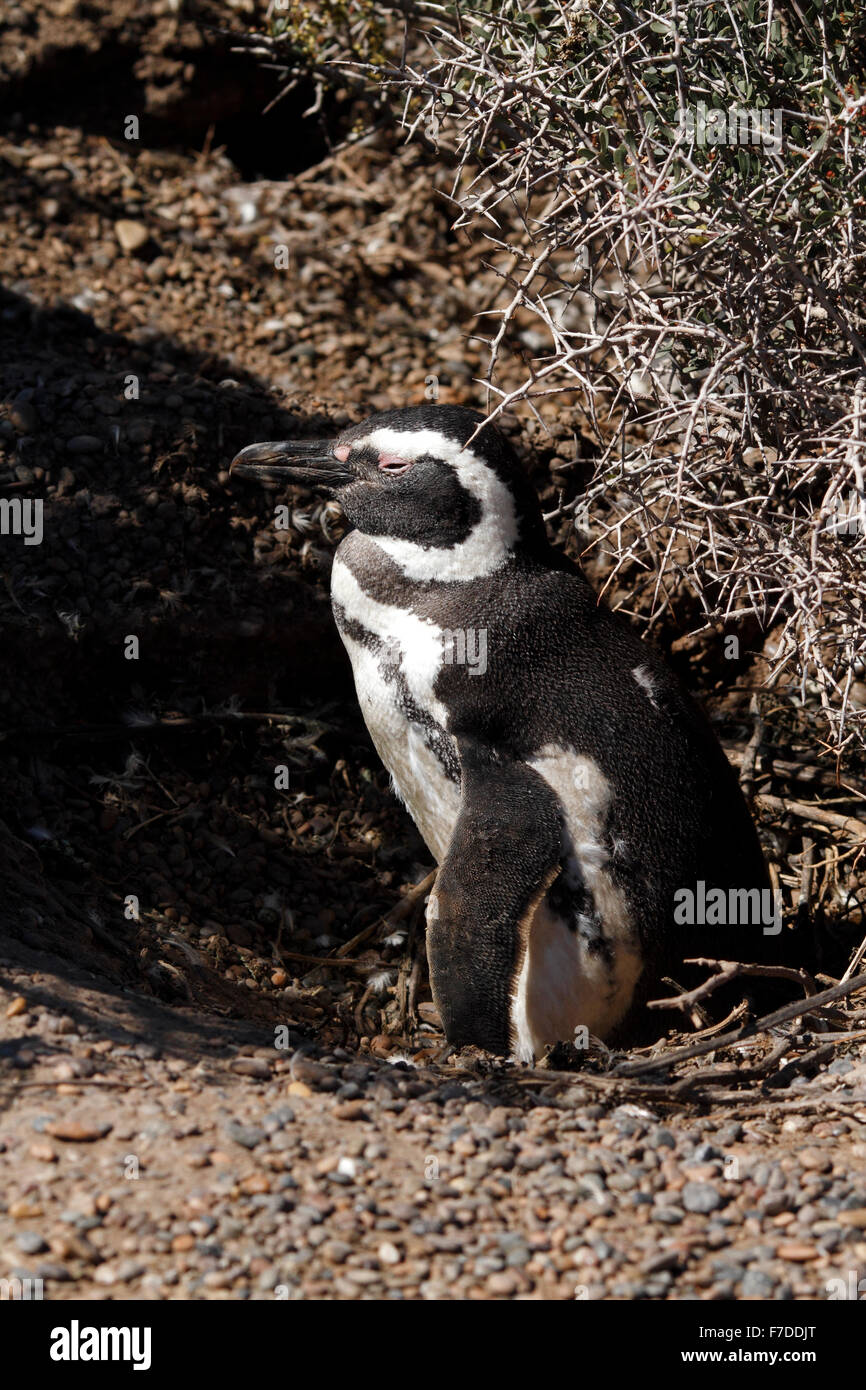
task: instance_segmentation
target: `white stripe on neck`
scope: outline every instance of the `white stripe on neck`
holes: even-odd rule
[[[398,565],[405,577],[414,580],[467,581],[492,574],[505,564],[518,537],[518,527],[513,497],[508,487],[482,459],[471,450],[435,430],[405,431],[379,427],[363,440],[354,441],[356,447],[367,445],[382,453],[394,453],[411,460],[427,454],[450,464],[463,488],[480,503],[481,517],[465,540],[451,547],[426,546],[412,541],[375,535],[369,537]]]
[[[447,727],[448,713],[445,707],[434,695],[434,687],[443,663],[443,631],[432,619],[421,617],[410,608],[379,602],[364,590],[347,564],[342,560],[338,551],[334,561],[331,580],[331,597],[340,604],[348,616],[393,650],[414,701],[443,727]]]

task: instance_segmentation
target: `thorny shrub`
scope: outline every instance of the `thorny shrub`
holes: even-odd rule
[[[699,598],[706,622],[733,632],[746,617],[772,633],[770,680],[807,705],[820,703],[831,745],[866,744],[866,615],[862,569],[866,549],[864,277],[864,209],[866,205],[866,18],[853,0],[659,0],[653,7],[603,0],[478,0],[474,4],[338,0],[281,9],[275,0],[259,48],[293,74],[312,71],[319,84],[354,81],[391,100],[411,138],[425,138],[454,169],[455,222],[487,241],[502,293],[485,307],[492,320],[486,381],[493,413],[555,395],[578,414],[597,451],[597,468],[575,519],[593,515],[595,542],[614,546],[617,567],[642,576],[656,614],[683,582]]]

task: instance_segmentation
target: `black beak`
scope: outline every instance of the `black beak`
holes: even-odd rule
[[[234,474],[259,480],[272,480],[285,483],[292,482],[327,489],[334,489],[353,481],[355,476],[344,464],[334,457],[332,440],[288,440],[258,443],[245,448],[233,459],[230,471]]]

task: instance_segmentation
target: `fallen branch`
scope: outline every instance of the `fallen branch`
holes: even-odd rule
[[[811,1050],[799,1057],[793,1058],[774,1075],[767,1078],[764,1084],[772,1088],[779,1088],[787,1086],[794,1077],[801,1074],[808,1068],[817,1068],[822,1062],[827,1061],[833,1056],[833,1047],[823,1044]]]
[[[688,1060],[754,1037],[778,1025],[806,1015],[826,1004],[830,1004],[866,988],[866,973],[854,977],[849,982],[840,983],[802,1002],[787,1005],[755,1022],[745,1025],[727,1034],[690,1045],[645,1061],[623,1063],[614,1069],[613,1075],[625,1077],[638,1076],[650,1071],[669,1067],[681,1061]]]
[[[760,794],[755,797],[755,804],[758,808],[776,812],[793,814],[801,819],[839,829],[847,834],[866,839],[866,823],[856,818],[825,810],[813,803],[802,802],[767,794]]]
[[[750,710],[753,720],[753,731],[743,755],[739,776],[744,797],[751,804],[754,798],[755,788],[755,767],[758,752],[764,739],[764,725],[760,712],[757,696],[753,695],[750,702]]]
[[[760,977],[785,979],[802,985],[807,995],[814,995],[816,991],[815,982],[805,970],[782,966],[748,964],[739,962],[706,958],[693,958],[683,963],[716,969],[720,972],[695,988],[669,999],[648,1001],[647,1007],[652,1009],[675,1008],[685,1011],[690,1010],[696,1002],[739,977]]]
[[[281,960],[293,961],[304,964],[308,964],[315,967],[338,968],[358,968],[359,962],[353,959],[340,958],[339,956],[321,957],[303,953],[281,950],[280,955]],[[364,961],[364,967],[367,968],[368,962]]]

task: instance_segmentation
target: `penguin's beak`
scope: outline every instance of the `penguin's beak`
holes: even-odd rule
[[[333,454],[333,442],[328,440],[288,440],[259,443],[246,447],[233,459],[230,470],[232,474],[259,480],[270,480],[286,483],[297,483],[331,490],[352,482],[356,476]]]

